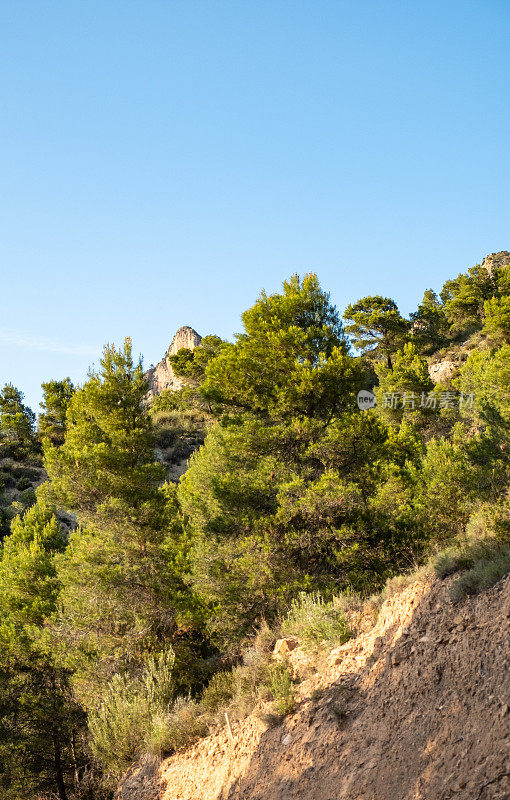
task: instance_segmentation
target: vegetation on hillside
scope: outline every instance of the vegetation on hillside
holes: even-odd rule
[[[292,276],[275,295],[264,294],[242,315],[243,329],[232,344],[210,335],[193,351],[182,350],[172,357],[172,367],[185,383],[180,392],[164,392],[149,406],[142,365],[133,359],[129,338],[122,347],[106,346],[99,367],[76,389],[68,379],[46,381],[38,424],[17,388],[8,383],[0,393],[0,506],[3,541],[0,563],[0,788],[5,800],[26,800],[53,792],[60,800],[110,798],[116,781],[132,760],[145,754],[161,756],[183,747],[228,719],[236,720],[261,703],[277,718],[293,709],[294,692],[290,670],[270,657],[277,634],[297,635],[312,648],[341,643],[350,635],[347,608],[383,591],[393,577],[428,564],[439,576],[460,573],[452,589],[453,601],[492,584],[510,569],[510,266],[489,272],[478,266],[446,283],[438,296],[428,289],[416,312],[404,319],[392,298],[369,296],[347,307],[343,320],[315,275]],[[447,352],[457,367],[447,382],[433,384],[428,367]],[[374,389],[378,406],[360,411],[356,399],[360,390]],[[188,459],[189,467],[180,481],[171,469]]]

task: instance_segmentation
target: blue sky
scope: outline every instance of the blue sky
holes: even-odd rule
[[[0,321],[0,382],[15,382],[36,408],[41,380],[70,376],[79,383],[106,341],[119,343],[129,334],[148,365],[159,360],[178,326],[185,324],[229,338],[240,328],[240,314],[262,290],[275,291],[289,274],[315,271],[339,308],[371,292],[392,296],[405,314],[414,309],[427,286],[438,289],[444,281],[480,261],[486,253],[510,248],[510,3],[506,0],[399,2],[392,0],[205,1],[181,0],[0,1],[0,260],[2,299]]]

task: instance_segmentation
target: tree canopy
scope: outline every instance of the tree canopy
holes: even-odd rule
[[[405,342],[408,329],[408,323],[401,315],[396,304],[392,299],[377,295],[365,297],[353,304],[348,305],[344,314],[344,319],[349,323],[346,328],[346,332],[351,336],[354,347],[372,358],[385,358],[389,368],[391,368],[391,357]]]

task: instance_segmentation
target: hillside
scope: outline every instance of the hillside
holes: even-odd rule
[[[0,794],[3,800],[114,800],[211,800],[273,798],[385,800],[390,798],[504,797],[507,766],[503,756],[509,721],[505,653],[508,649],[508,575],[510,571],[510,264],[505,251],[445,283],[439,295],[427,288],[417,309],[405,319],[392,298],[371,294],[348,306],[342,318],[315,274],[293,275],[276,294],[264,293],[242,315],[242,329],[232,342],[181,327],[159,365],[145,373],[128,336],[121,347],[106,345],[98,365],[78,388],[69,379],[45,381],[39,418],[23,403],[23,391],[8,383],[0,393],[0,450],[4,535],[0,565]],[[366,409],[358,401],[372,389],[378,404]]]
[[[320,673],[300,683],[300,700],[296,712],[273,728],[258,714],[252,715],[229,733],[226,729],[201,741],[187,752],[170,757],[158,766],[150,760],[133,768],[121,782],[117,800],[285,800],[296,797],[311,800],[501,800],[510,796],[510,707],[508,651],[510,628],[510,576],[483,594],[453,605],[448,596],[449,580],[416,581],[384,602],[375,626],[333,651]],[[290,653],[295,671],[306,674],[306,656],[300,647]]]

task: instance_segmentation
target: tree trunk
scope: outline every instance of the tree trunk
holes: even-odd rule
[[[62,766],[60,750],[60,741],[56,732],[53,733],[54,757],[54,762],[55,774],[58,791],[59,800],[68,800],[65,785]]]

